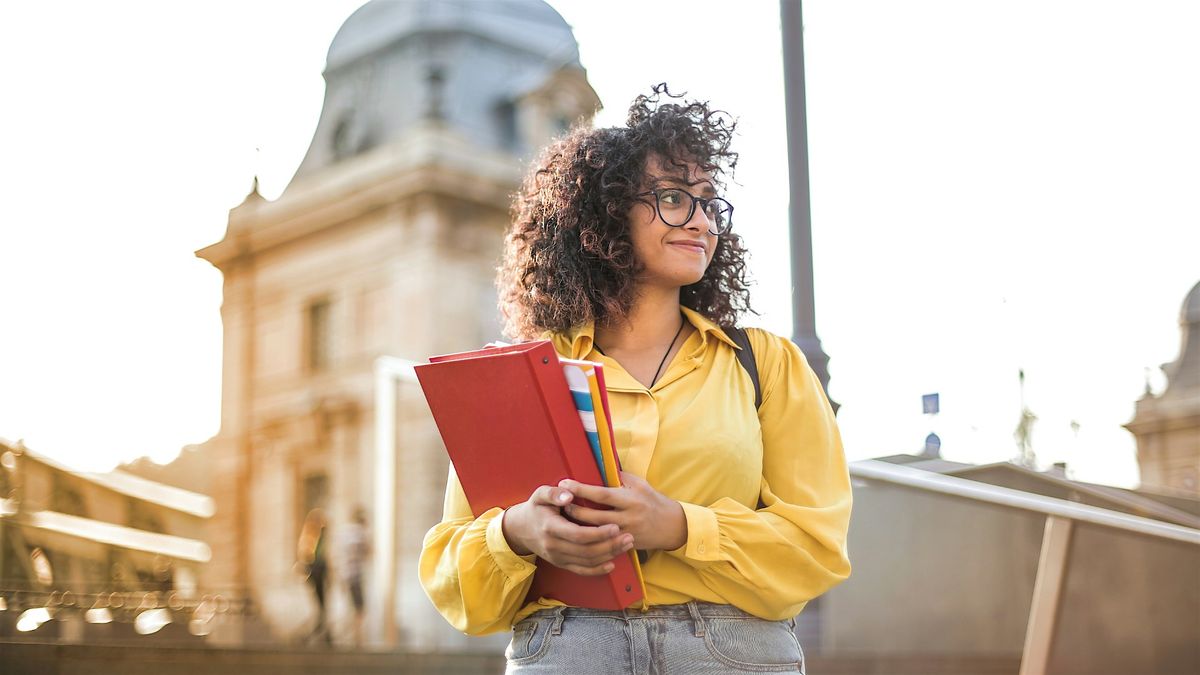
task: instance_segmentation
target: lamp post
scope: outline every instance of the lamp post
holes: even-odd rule
[[[823,349],[815,329],[815,301],[814,297],[810,199],[802,12],[801,0],[781,0],[781,19],[790,196],[789,207],[793,317],[793,341],[800,347],[828,395],[828,356]],[[835,413],[840,405],[830,399]]]

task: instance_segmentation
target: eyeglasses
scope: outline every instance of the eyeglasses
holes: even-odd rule
[[[687,224],[694,214],[696,205],[699,204],[709,223],[709,233],[713,235],[722,235],[731,230],[733,207],[727,200],[719,198],[707,199],[695,196],[679,188],[660,188],[640,194],[636,196],[654,195],[656,199],[656,211],[662,221],[672,227],[681,227]]]

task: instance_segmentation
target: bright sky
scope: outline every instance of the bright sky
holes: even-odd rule
[[[982,463],[1012,458],[1019,411],[1018,368],[1027,371],[1026,401],[1038,416],[1033,445],[1041,462],[1068,461],[1080,479],[1132,486],[1137,480],[1133,438],[1124,429],[1150,369],[1155,391],[1165,384],[1158,366],[1178,356],[1180,302],[1200,277],[1200,86],[1200,4],[1192,2],[890,1],[808,0],[805,9],[818,333],[831,358],[832,396],[843,405],[839,420],[851,459],[920,450],[925,434],[936,428],[947,458]],[[6,63],[0,200],[0,436],[80,467],[101,469],[144,454],[162,461],[216,433],[220,417],[221,275],[192,252],[223,237],[228,209],[241,202],[256,172],[268,199],[280,195],[306,150],[322,104],[324,54],[337,28],[362,0],[274,1],[0,3],[0,62]],[[759,325],[788,334],[787,191],[778,3],[774,0],[733,3],[550,0],[574,28],[590,80],[606,105],[597,122],[618,125],[631,98],[661,80],[740,116],[741,166],[729,195],[751,249]],[[921,415],[921,393],[940,392],[943,413],[933,422]]]

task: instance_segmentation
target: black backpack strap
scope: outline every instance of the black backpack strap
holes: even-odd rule
[[[740,349],[735,353],[739,362],[751,379],[754,387],[755,395],[755,407],[757,411],[761,406],[761,388],[756,361],[747,333],[744,328],[730,327],[722,327],[725,333]]]

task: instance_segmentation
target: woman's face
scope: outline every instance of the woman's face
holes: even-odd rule
[[[634,205],[629,214],[630,232],[635,257],[643,268],[640,283],[671,288],[676,288],[699,282],[714,255],[718,237],[709,232],[710,223],[698,204],[691,217],[682,226],[672,227],[661,219],[655,205],[655,195],[648,194],[640,198],[642,202]],[[686,175],[682,169],[664,165],[657,156],[649,158],[642,192],[666,188],[678,188],[697,197],[711,198],[716,196],[716,189],[711,175],[690,162],[686,164]],[[684,214],[688,206],[684,203]]]

